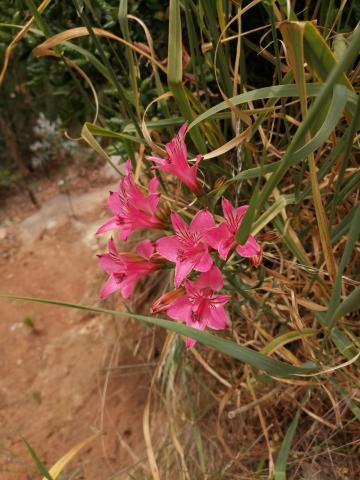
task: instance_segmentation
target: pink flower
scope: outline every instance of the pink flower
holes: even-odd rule
[[[223,197],[222,200],[222,206],[224,217],[224,221],[214,228],[209,229],[205,236],[206,240],[210,246],[217,250],[222,259],[226,260],[226,259],[231,249],[236,243],[236,234],[248,208],[247,204],[238,208],[234,208],[230,202]],[[250,235],[244,245],[238,244],[236,248],[237,253],[241,256],[251,258],[251,262],[257,267],[261,262],[262,254],[260,247],[256,241],[254,236]]]
[[[214,291],[223,288],[223,279],[220,270],[214,265],[210,270],[200,275],[194,282],[189,280],[185,281],[185,289],[180,297],[178,292],[174,300],[168,303],[167,308],[167,314],[170,318],[184,322],[189,326],[203,331],[207,327],[216,330],[225,329],[228,325],[228,317],[224,307],[230,297],[224,294],[215,294]],[[187,337],[186,342],[187,349],[192,347],[197,341]],[[152,310],[157,312],[156,305],[161,304],[164,311],[164,303],[159,300],[154,305]]]
[[[194,165],[190,167],[187,158],[187,148],[184,139],[188,125],[186,122],[179,130],[178,134],[168,143],[165,146],[167,154],[167,158],[161,158],[154,156],[147,157],[148,159],[156,163],[155,169],[163,170],[179,178],[189,189],[195,193],[199,193],[201,187],[197,179],[197,175],[198,165],[203,156],[198,154]]]
[[[208,246],[203,236],[208,229],[214,227],[215,223],[212,216],[208,210],[200,210],[194,217],[188,226],[176,212],[171,213],[171,219],[175,235],[160,238],[157,242],[156,249],[159,254],[169,260],[176,264],[174,282],[177,289],[185,278],[193,269],[200,272],[205,272],[209,270],[213,264],[213,260],[210,256]]]
[[[110,276],[104,285],[100,293],[100,297],[104,299],[116,290],[120,290],[123,297],[128,298],[131,294],[136,283],[142,277],[151,272],[162,268],[164,261],[154,253],[154,246],[150,240],[146,240],[139,243],[136,248],[136,253],[126,252],[118,252],[114,241],[111,237],[108,244],[109,252],[104,254],[99,255],[100,265]]]
[[[107,204],[113,214],[112,218],[99,227],[96,233],[99,234],[116,228],[120,229],[119,234],[120,240],[126,240],[129,234],[135,230],[145,228],[151,228],[160,229],[164,228],[163,222],[156,216],[156,210],[158,205],[160,194],[156,192],[159,182],[155,176],[149,183],[148,188],[150,193],[146,197],[135,183],[132,172],[131,164],[130,160],[126,162],[126,174],[120,182],[118,192],[110,192]]]

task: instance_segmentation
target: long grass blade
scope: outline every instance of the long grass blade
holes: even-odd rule
[[[27,440],[23,438],[23,440],[30,454],[33,459],[37,469],[40,474],[47,480],[55,480],[50,474],[49,472],[41,461],[38,457],[35,451],[32,447],[27,441]]]
[[[79,452],[83,448],[92,441],[99,435],[95,434],[82,441],[75,445],[61,458],[53,465],[49,471],[50,476],[53,480],[57,480],[63,470],[66,466]],[[41,480],[45,480],[49,477],[45,477]]]
[[[194,339],[206,345],[252,366],[268,373],[273,376],[285,377],[310,374],[318,371],[318,366],[311,362],[298,367],[293,366],[286,363],[266,356],[256,351],[233,342],[179,323],[154,317],[147,316],[90,306],[36,297],[32,297],[4,294],[0,294],[0,298],[6,298],[10,300],[21,300],[39,303],[48,304],[88,311],[108,314],[124,318],[132,318],[141,322],[162,327],[163,328]]]
[[[299,407],[292,421],[289,426],[280,448],[274,469],[274,476],[275,480],[286,480],[286,467],[289,454],[290,450],[296,431],[299,422],[301,411]]]
[[[192,121],[195,116],[191,108],[183,83],[182,49],[182,28],[180,10],[180,4],[179,0],[170,0],[169,15],[169,30],[168,53],[168,63],[167,76],[169,88],[173,94],[181,113],[187,121]],[[199,130],[196,127],[190,134],[193,141],[200,153],[206,153],[206,146]]]

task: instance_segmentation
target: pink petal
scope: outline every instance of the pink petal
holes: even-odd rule
[[[174,281],[175,288],[178,288],[189,273],[192,271],[193,267],[193,263],[186,260],[184,261],[178,261],[176,264],[175,270]]]
[[[191,319],[192,308],[193,308],[191,304],[186,296],[182,296],[175,299],[170,305],[166,312],[169,317],[175,320],[182,321],[180,322],[188,323]]]
[[[158,193],[150,193],[146,199],[146,202],[148,202],[147,209],[146,209],[150,214],[150,215],[154,216],[156,210],[160,199],[160,194]]]
[[[248,205],[244,205],[235,209],[238,219],[241,221],[245,215],[248,209]]]
[[[114,237],[110,237],[108,244],[108,246],[109,252],[115,255],[117,255],[118,252],[117,251],[115,242],[113,238]]]
[[[235,210],[236,210],[231,203],[231,202],[224,197],[222,197],[222,207],[223,213],[225,218],[231,217],[235,215]]]
[[[189,327],[195,328],[201,331],[203,331],[204,330],[206,326],[206,322],[196,322],[190,321],[188,324]],[[198,341],[190,337],[187,337],[186,340],[186,348],[188,349],[194,346],[197,342]]]
[[[154,252],[154,247],[151,241],[149,240],[144,240],[137,245],[136,249],[136,253],[148,259],[150,258],[150,257]]]
[[[198,341],[189,337],[187,337],[185,342],[187,350],[188,349],[189,349],[193,347],[197,342]]]
[[[123,268],[123,264],[120,259],[120,258],[115,259],[112,255],[105,253],[107,254],[103,254],[99,255],[99,261],[101,266],[106,272],[110,274],[115,272],[119,272],[119,270]]]
[[[260,251],[261,251],[260,247],[253,236],[251,234],[248,239],[244,245],[238,245],[236,248],[237,253],[243,257],[252,257],[258,255],[259,255]]]
[[[210,288],[213,290],[219,290],[224,286],[224,281],[221,272],[218,267],[217,268],[214,264],[210,270],[201,274],[195,282],[196,288]]]
[[[127,240],[127,239],[129,235],[135,228],[133,228],[129,225],[121,227],[123,228],[119,232],[119,236],[120,240],[124,240],[123,241]]]
[[[229,295],[225,294],[219,294],[217,295],[213,295],[212,299],[211,300],[212,305],[216,306],[214,307],[223,306],[229,301],[230,297]]]
[[[207,243],[213,248],[217,250],[221,241],[222,241],[226,238],[228,238],[231,234],[225,222],[224,222],[208,230],[204,233],[204,238]]]
[[[203,160],[204,156],[200,154],[199,154],[197,155],[196,155],[195,159],[195,163],[193,167],[191,168],[195,168],[195,166],[197,170],[198,166],[198,165],[201,160]]]
[[[223,306],[218,306],[220,307],[210,309],[210,314],[208,319],[207,326],[215,330],[221,330],[227,328],[229,324],[228,316]]]
[[[181,137],[181,139],[184,139],[186,133],[188,128],[188,124],[186,121],[180,128],[178,132],[179,137]]]
[[[150,181],[148,185],[149,192],[153,194],[155,194],[157,191],[159,185],[159,181],[157,177],[155,175]]]
[[[194,269],[200,272],[206,272],[211,268],[213,264],[213,260],[208,251],[205,251],[203,255],[198,259],[194,265]]]
[[[131,160],[127,160],[125,164],[125,170],[127,175],[131,175],[132,173],[132,167]]]
[[[178,251],[181,247],[180,243],[176,236],[170,236],[166,237],[163,237],[156,241],[156,250],[160,255],[169,260],[173,262],[176,262],[178,255]]]
[[[126,278],[123,282],[121,286],[121,291],[122,297],[126,299],[130,297],[133,291],[137,278],[131,277],[130,278]]]
[[[107,221],[97,229],[96,234],[96,235],[112,230],[116,228],[119,228],[119,223],[118,225],[117,217],[113,217]]]
[[[100,292],[100,299],[104,299],[112,293],[120,289],[120,285],[114,276],[115,275],[110,275],[108,279],[105,283],[103,287]]]
[[[147,156],[146,159],[154,162],[160,165],[158,166],[153,167],[151,168],[157,169],[163,165],[167,164],[166,163],[166,160],[164,158],[153,156]]]
[[[122,204],[118,193],[116,192],[109,192],[109,197],[107,203],[108,207],[112,210],[113,214],[120,214],[121,212]]]
[[[206,209],[202,210],[200,210],[193,218],[189,227],[190,231],[194,232],[199,232],[201,233],[211,228],[215,227],[215,222],[211,213]]]
[[[222,259],[226,260],[231,249],[234,245],[235,244],[235,240],[234,235],[230,234],[229,232],[229,236],[221,241],[218,246],[218,252]]]
[[[184,140],[184,136],[188,125],[183,125],[179,130],[178,134],[174,136],[172,140],[165,145],[165,149],[167,153],[168,157],[173,165],[177,167],[181,167],[188,166],[187,161],[187,148]]]
[[[175,233],[181,232],[184,230],[188,231],[188,226],[178,213],[174,212],[172,212],[171,215],[171,220]]]

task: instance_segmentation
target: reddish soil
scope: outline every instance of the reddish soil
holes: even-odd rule
[[[128,478],[133,465],[140,466],[146,456],[142,438],[142,416],[153,365],[147,354],[148,332],[142,327],[127,320],[54,306],[1,299],[0,336],[0,480],[41,479],[21,438],[28,440],[44,464],[49,468],[75,445],[98,431],[98,437],[91,441],[71,462],[63,479],[102,480]],[[80,238],[85,235],[78,227],[79,221],[85,230],[88,222],[101,217],[100,205],[95,205],[91,215],[77,217],[75,227],[71,220],[54,229],[46,230],[27,248],[18,240],[16,222],[9,227],[6,235],[0,242],[0,291],[51,298],[92,305],[98,304],[98,292],[104,277],[98,266],[95,255],[96,251]],[[20,210],[23,219],[33,211],[24,201]],[[2,210],[3,217],[12,218],[13,202],[10,211]],[[21,202],[17,197],[15,204],[21,207]]]

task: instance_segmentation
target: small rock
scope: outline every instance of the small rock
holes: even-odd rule
[[[7,234],[7,229],[5,227],[1,227],[0,230],[0,240],[4,240],[6,238]]]
[[[53,229],[57,226],[57,222],[54,220],[49,220],[46,224],[46,229],[49,230]]]

